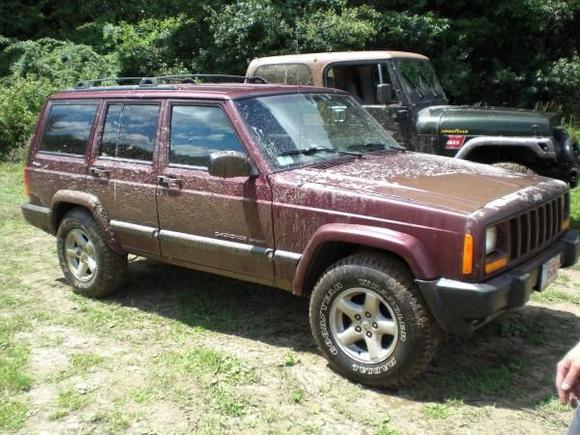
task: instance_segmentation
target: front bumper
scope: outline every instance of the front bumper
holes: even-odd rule
[[[560,255],[561,267],[569,267],[577,262],[580,252],[580,243],[577,230],[569,230],[561,238],[535,257],[483,283],[470,283],[442,278],[434,281],[428,281],[416,280],[432,314],[442,329],[448,332],[457,334],[470,332],[482,326],[507,310],[524,305],[529,299],[531,292],[538,289],[539,277],[542,265],[555,256]]]

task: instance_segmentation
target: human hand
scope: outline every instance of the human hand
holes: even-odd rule
[[[575,408],[580,397],[580,341],[566,355],[557,365],[556,380],[556,385],[560,400],[564,404],[571,403]]]

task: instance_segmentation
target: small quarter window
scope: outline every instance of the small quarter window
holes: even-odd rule
[[[169,162],[179,164],[207,167],[209,163],[209,157],[214,152],[227,150],[245,153],[233,128],[221,108],[213,106],[174,105],[172,108],[171,119],[170,146]]]
[[[84,155],[97,110],[99,104],[52,104],[39,148],[40,151],[54,152],[80,155]]]
[[[311,72],[308,66],[304,64],[289,64],[267,65],[259,66],[253,75],[264,78],[269,83],[276,83],[294,85],[313,85],[313,81]]]
[[[137,160],[152,161],[157,128],[159,108],[159,104],[111,104],[108,108],[102,137],[100,155],[102,156]]]

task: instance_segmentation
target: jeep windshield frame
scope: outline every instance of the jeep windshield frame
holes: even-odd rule
[[[301,92],[241,98],[233,101],[238,113],[271,169],[275,172],[305,167],[324,162],[364,157],[365,154],[403,149],[355,99],[349,95],[337,93]]]
[[[424,105],[427,101],[430,104],[439,101],[446,104],[448,100],[435,71],[430,61],[426,60],[409,58],[396,58],[388,62],[394,74],[398,79],[400,83],[402,92],[405,93],[407,98],[411,104]]]

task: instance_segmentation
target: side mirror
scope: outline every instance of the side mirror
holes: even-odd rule
[[[391,104],[393,97],[393,90],[391,84],[378,84],[376,88],[376,92],[377,100],[378,104],[384,105]]]
[[[257,175],[257,172],[246,156],[239,152],[235,151],[219,151],[211,154],[209,164],[208,171],[210,175],[224,178],[241,177],[243,176],[248,177]]]

